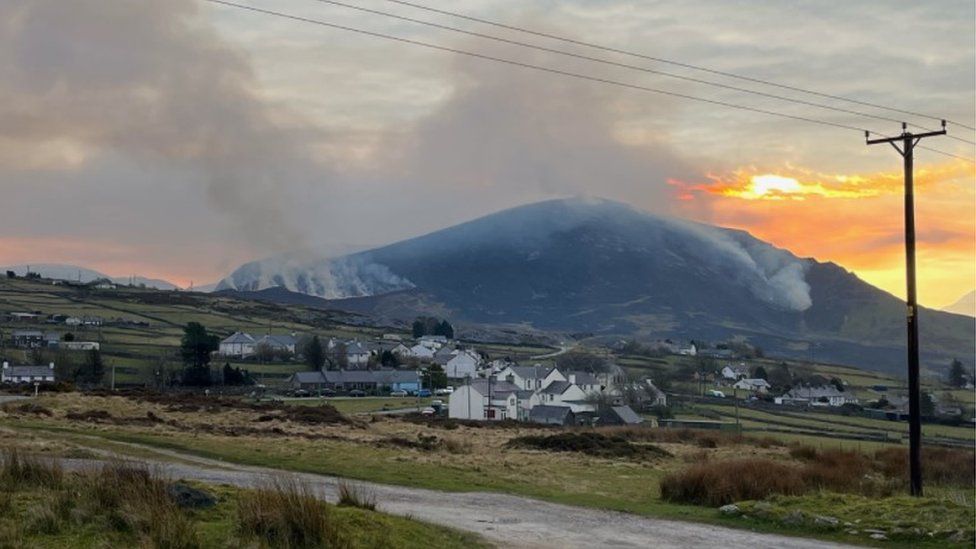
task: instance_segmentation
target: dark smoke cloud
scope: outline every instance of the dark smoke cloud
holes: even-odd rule
[[[265,252],[300,243],[301,232],[289,222],[282,182],[300,182],[312,170],[320,181],[327,173],[311,163],[300,132],[284,126],[281,117],[258,98],[256,82],[247,58],[227,46],[204,21],[194,0],[140,1],[112,0],[7,0],[0,5],[0,168],[58,169],[61,164],[87,163],[107,153],[120,154],[150,166],[181,167],[204,176],[206,194],[213,209],[227,215],[246,242]]]

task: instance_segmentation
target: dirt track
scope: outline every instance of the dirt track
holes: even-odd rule
[[[787,547],[801,549],[845,547],[839,544],[677,521],[656,519],[621,513],[554,504],[517,496],[474,492],[455,493],[368,483],[358,483],[376,495],[379,510],[478,534],[501,547],[553,548],[636,547],[674,548],[703,547],[736,547],[754,549]],[[152,452],[180,460],[159,462],[158,466],[174,477],[246,487],[259,485],[270,476],[283,474],[277,470],[236,465],[151,447]],[[311,485],[327,500],[336,501],[338,478],[310,474],[294,474]],[[83,465],[82,461],[68,460],[69,465]]]

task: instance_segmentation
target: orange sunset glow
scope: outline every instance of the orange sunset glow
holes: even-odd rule
[[[741,168],[726,174],[708,174],[706,182],[692,183],[671,180],[681,212],[689,217],[723,226],[742,229],[799,255],[837,263],[853,271],[864,280],[898,296],[904,296],[903,181],[901,171],[861,174],[825,174],[793,166],[787,166],[776,169]],[[973,166],[967,162],[955,161],[916,167],[916,209],[918,236],[918,269],[920,302],[928,306],[941,307],[954,301],[976,285],[976,271],[973,259],[976,254],[976,197]]]

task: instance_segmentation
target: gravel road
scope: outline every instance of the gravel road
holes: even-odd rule
[[[478,534],[500,547],[541,548],[648,547],[663,548],[713,547],[758,549],[771,548],[819,549],[845,547],[838,544],[807,539],[759,533],[680,521],[655,519],[622,513],[555,504],[516,496],[486,493],[455,493],[360,482],[363,488],[375,494],[379,510]],[[236,465],[156,448],[140,447],[180,461],[149,462],[174,478],[181,478],[246,487],[261,485],[271,477],[284,474],[277,470]],[[336,501],[338,478],[319,475],[288,473],[308,484],[327,501]],[[69,466],[79,467],[91,463],[81,460],[65,460]]]

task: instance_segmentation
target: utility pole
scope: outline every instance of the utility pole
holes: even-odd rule
[[[909,393],[910,483],[910,494],[917,497],[922,496],[920,392],[919,377],[919,340],[918,313],[916,289],[916,266],[913,173],[914,149],[921,139],[946,134],[946,121],[942,119],[942,129],[938,131],[914,134],[907,130],[907,123],[902,123],[902,135],[888,138],[871,139],[869,132],[865,132],[866,145],[889,143],[904,158],[904,199],[907,294],[906,298],[908,379]],[[901,149],[897,143],[901,141]]]

